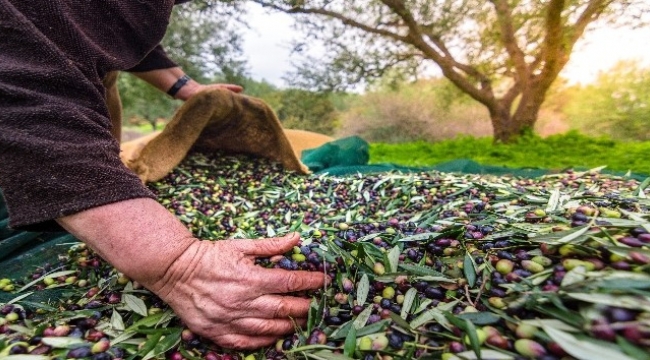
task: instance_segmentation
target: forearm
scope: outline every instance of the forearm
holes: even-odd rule
[[[84,242],[104,259],[128,276],[146,286],[153,286],[160,282],[170,266],[191,244],[197,241],[191,234],[172,214],[153,199],[139,198],[97,207],[68,216],[57,219],[61,226]]]
[[[160,69],[143,72],[132,72],[134,75],[152,85],[161,91],[165,93],[186,73],[179,67],[173,67],[171,68]],[[200,84],[191,79],[175,94],[174,98],[186,101],[191,95],[195,93]]]

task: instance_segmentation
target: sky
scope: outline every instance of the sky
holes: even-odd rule
[[[650,28],[646,28],[634,30],[622,29],[605,29],[597,30],[580,40],[569,62],[560,75],[569,79],[569,83],[589,83],[595,79],[599,71],[604,71],[610,68],[619,60],[638,59],[650,66]],[[300,34],[295,34],[291,27],[293,20],[289,15],[267,11],[258,6],[251,5],[248,19],[251,28],[244,33],[244,53],[248,59],[251,76],[257,80],[265,80],[277,86],[285,86],[282,76],[291,69],[290,40]]]

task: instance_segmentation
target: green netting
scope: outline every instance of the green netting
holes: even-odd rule
[[[510,175],[521,177],[537,177],[551,173],[548,169],[520,169],[482,165],[467,159],[454,160],[429,167],[408,167],[391,164],[368,164],[369,156],[369,143],[358,137],[354,136],[333,141],[318,148],[303,151],[302,160],[315,174],[329,174],[335,176],[342,176],[354,174],[362,174],[391,171],[411,172],[432,171],[479,174]],[[0,278],[7,277],[16,279],[26,277],[37,267],[47,263],[56,263],[58,255],[66,251],[68,244],[79,241],[67,233],[44,233],[17,231],[8,228],[7,210],[0,192]],[[603,171],[605,173],[628,176],[641,181],[648,176],[637,174],[627,174]],[[0,302],[7,301],[7,296],[0,291]],[[38,296],[55,296],[46,292]]]
[[[537,168],[512,168],[500,166],[482,165],[470,159],[458,159],[427,167],[410,167],[386,163],[380,164],[368,164],[369,146],[367,142],[356,136],[333,141],[318,148],[303,151],[302,158],[303,162],[316,174],[327,174],[335,176],[344,176],[358,173],[362,174],[391,171],[411,172],[434,171],[457,173],[489,175],[510,175],[518,177],[533,178],[551,174],[552,170]],[[648,177],[648,175],[610,171],[606,169],[600,173],[629,177],[641,181]],[[589,170],[584,168],[574,168],[578,170]]]
[[[336,140],[325,144],[320,147],[313,149],[304,150],[301,156],[301,160],[312,172],[317,173],[326,171],[334,167],[353,167],[368,164],[369,158],[369,144],[358,136],[353,136]]]

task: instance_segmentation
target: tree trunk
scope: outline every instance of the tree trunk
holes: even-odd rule
[[[508,143],[514,140],[519,136],[524,134],[529,131],[532,131],[536,122],[541,104],[529,98],[522,97],[517,110],[513,115],[510,109],[500,102],[493,109],[489,109],[490,116],[493,129],[494,143]]]

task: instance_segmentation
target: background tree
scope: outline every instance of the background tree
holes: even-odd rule
[[[279,108],[277,110],[278,117],[285,128],[309,130],[325,134],[332,135],[336,124],[336,111],[328,93],[320,93],[299,89],[288,89],[282,91]]]
[[[242,83],[246,77],[246,62],[243,58],[242,39],[238,30],[241,25],[237,20],[243,9],[236,3],[229,1],[212,2],[196,0],[174,8],[168,29],[162,43],[170,58],[180,65],[188,75],[202,83],[219,82]],[[181,102],[174,100],[132,75],[120,74],[119,87],[124,109],[124,121],[146,121],[156,130],[160,119],[170,117]]]
[[[266,7],[296,15],[310,37],[324,40],[326,51],[322,61],[312,58],[296,72],[304,81],[300,85],[334,87],[359,83],[366,79],[381,76],[388,70],[400,69],[406,75],[415,76],[428,66],[435,64],[454,85],[487,108],[490,115],[495,141],[508,142],[524,132],[532,130],[548,89],[569,60],[573,47],[592,23],[608,21],[619,24],[622,19],[632,19],[641,23],[650,6],[645,0],[555,0],[541,1],[501,0],[353,0],[343,1],[319,0],[252,0]],[[301,51],[307,44],[296,45],[296,51]]]
[[[605,133],[618,140],[636,140],[645,141],[650,140],[650,68],[641,66],[637,61],[621,61],[610,70],[600,73],[594,84],[570,87],[561,92],[564,98],[570,99],[562,108],[572,126],[584,133],[593,136]]]

